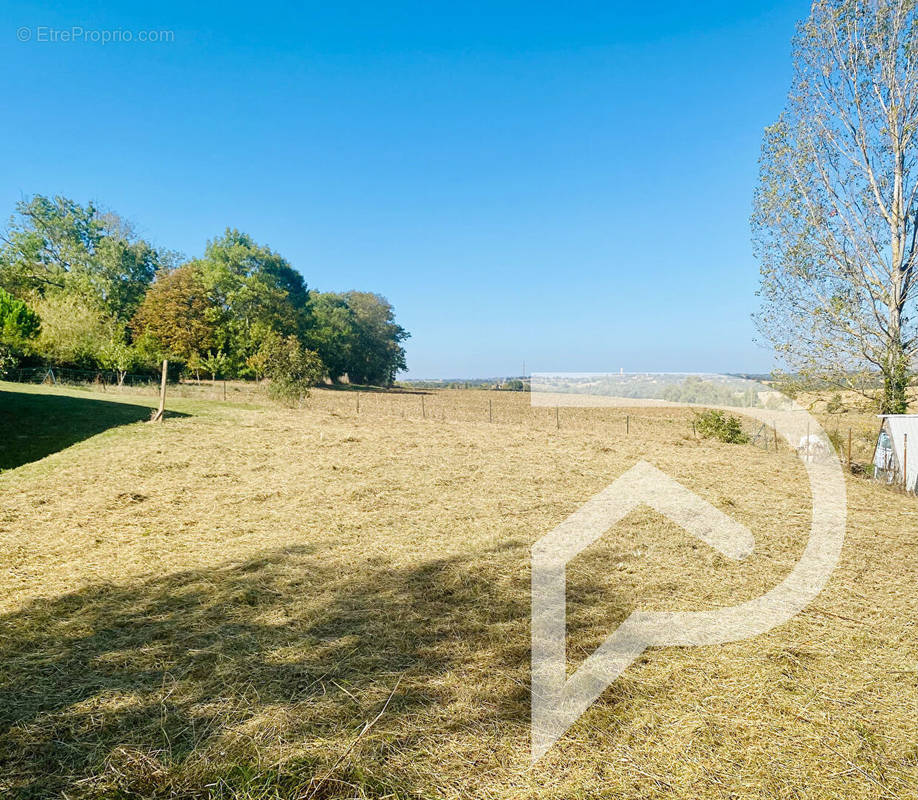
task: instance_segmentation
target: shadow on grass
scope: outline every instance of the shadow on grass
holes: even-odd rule
[[[3,388],[0,392],[0,470],[12,469],[26,463],[38,460],[111,428],[150,419],[151,410],[148,406],[122,402],[115,402],[89,397],[14,391]],[[174,414],[168,416],[185,416]]]
[[[387,755],[413,753],[428,757],[432,741],[448,742],[451,733],[500,728],[520,737],[522,750],[528,743],[528,572],[519,568],[529,550],[521,543],[510,543],[480,559],[442,559],[403,567],[380,557],[360,566],[330,562],[304,547],[269,552],[247,562],[156,578],[129,588],[104,584],[50,600],[40,600],[0,619],[0,766],[0,792],[5,797],[26,798],[50,796],[115,797],[306,796],[317,775],[336,767],[315,797],[338,796],[348,784],[348,797],[405,796],[410,779],[387,766]],[[335,766],[365,721],[374,718],[397,685],[384,717],[358,750]],[[296,743],[294,758],[273,762],[264,752],[285,743]]]

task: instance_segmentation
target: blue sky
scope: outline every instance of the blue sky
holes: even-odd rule
[[[226,226],[239,227],[285,255],[315,289],[367,289],[387,295],[412,337],[407,344],[410,375],[417,377],[490,376],[541,370],[764,371],[772,366],[771,352],[753,343],[758,273],[750,248],[749,219],[762,131],[779,114],[791,78],[790,43],[796,21],[808,13],[807,2],[457,2],[190,3],[16,2],[5,2],[0,62],[5,80],[0,208],[5,216],[19,198],[36,192],[96,200],[128,217],[154,243],[195,256]],[[40,28],[94,30],[173,30],[172,43],[39,42]],[[18,42],[18,29],[28,28],[31,41]]]

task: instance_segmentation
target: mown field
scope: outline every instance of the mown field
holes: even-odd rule
[[[525,394],[467,391],[382,393],[318,390],[301,409],[281,409],[238,387],[185,387],[172,398],[165,424],[147,425],[151,395],[0,384],[0,792],[4,797],[427,798],[914,798],[918,784],[918,501],[855,476],[848,477],[848,531],[842,558],[825,591],[802,614],[766,635],[722,647],[649,649],[537,764],[529,761],[529,546],[640,459],[648,460],[754,531],[757,547],[747,561],[732,563],[651,511],[637,510],[568,566],[568,657],[572,669],[633,609],[696,610],[747,600],[779,582],[799,557],[808,535],[810,505],[805,471],[793,452],[698,440],[685,409],[531,409]],[[853,431],[854,459],[867,460],[877,424],[867,413],[825,416],[827,430]]]

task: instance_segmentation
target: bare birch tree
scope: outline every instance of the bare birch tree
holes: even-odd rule
[[[810,379],[820,379],[876,399],[882,412],[903,413],[918,351],[915,292],[918,168],[918,23],[915,0],[815,0],[810,17],[800,25],[794,43],[794,77],[784,113],[765,133],[753,219],[754,242],[761,267],[762,308],[756,319],[760,332],[775,346],[788,368]]]

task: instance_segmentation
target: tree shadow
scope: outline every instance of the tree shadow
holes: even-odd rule
[[[75,397],[67,395],[16,391],[3,388],[0,392],[0,471],[14,468],[45,457],[111,428],[150,419],[151,410],[149,406],[135,403],[103,400],[92,397]],[[186,416],[169,412],[169,416]]]
[[[158,795],[207,797],[206,785],[249,781],[266,741],[327,741],[355,735],[361,723],[375,715],[396,685],[383,722],[390,747],[417,748],[418,727],[400,723],[450,707],[448,728],[493,727],[502,720],[523,732],[529,716],[528,677],[529,583],[523,543],[512,543],[479,558],[448,558],[406,566],[378,557],[359,567],[326,560],[306,546],[269,552],[247,562],[159,577],[131,587],[98,585],[68,595],[34,602],[0,619],[0,790],[6,797]],[[341,748],[326,745],[326,750],[284,767],[292,796],[301,791]],[[469,690],[469,674],[490,676],[480,701],[456,703],[450,693]]]

